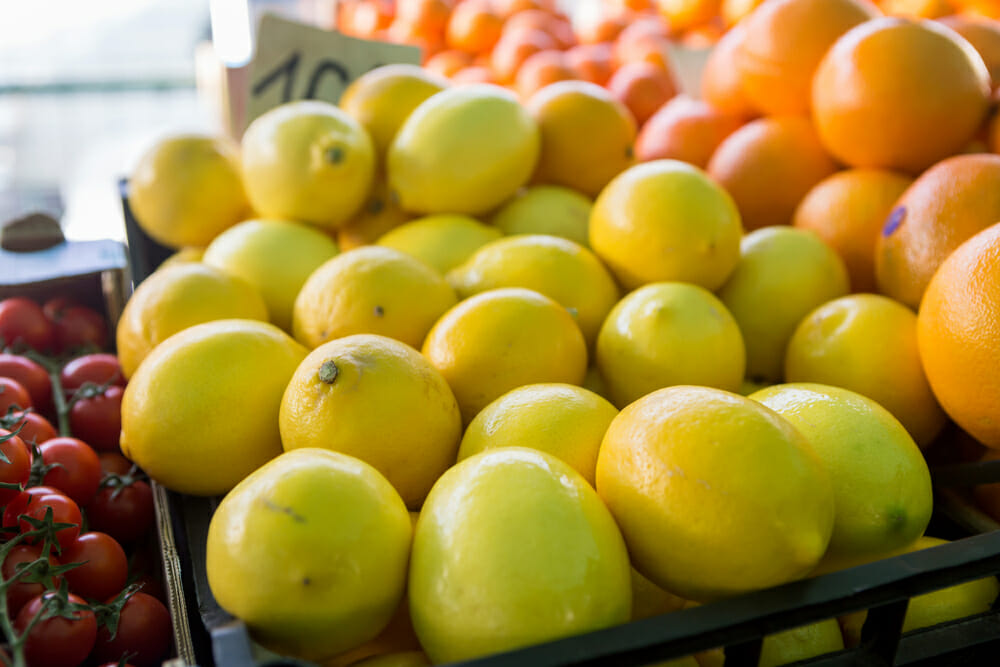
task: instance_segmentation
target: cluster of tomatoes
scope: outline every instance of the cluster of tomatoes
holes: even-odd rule
[[[115,355],[97,352],[106,347],[109,338],[104,320],[96,311],[58,298],[41,305],[25,298],[0,300],[0,505],[3,531],[0,540],[0,613],[7,616],[3,663],[31,667],[69,667],[106,664],[139,667],[160,664],[170,645],[171,623],[156,570],[155,545],[150,541],[154,519],[153,494],[141,472],[119,452],[120,408],[125,382]]]

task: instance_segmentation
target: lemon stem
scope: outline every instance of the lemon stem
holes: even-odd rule
[[[321,381],[327,384],[333,384],[335,381],[339,373],[337,366],[333,360],[327,360],[321,364],[318,374],[320,381]]]

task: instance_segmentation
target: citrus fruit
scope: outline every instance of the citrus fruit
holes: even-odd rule
[[[249,283],[201,263],[190,262],[160,268],[138,285],[126,304],[117,324],[116,336],[117,352],[123,375],[127,378],[131,378],[145,357],[158,345],[172,335],[195,324],[222,319],[242,319],[268,321],[268,312],[263,298]]]
[[[369,333],[391,337],[418,348],[435,321],[457,301],[454,292],[437,271],[418,260],[394,249],[368,245],[337,256],[322,265],[309,276],[295,301],[293,312],[293,330],[295,338],[312,349],[327,341],[354,334]]]
[[[395,490],[374,468],[352,457],[324,450],[304,449],[281,455],[246,478],[224,498],[212,516],[207,538],[206,570],[211,591],[221,607],[246,623],[256,640],[282,653],[307,659],[326,658],[374,638],[390,620],[403,594],[412,532],[407,511]]]
[[[632,609],[631,620],[637,620],[675,611],[682,609],[687,601],[661,588],[645,577],[633,567],[631,571],[632,589]]]
[[[922,302],[918,316],[918,343],[926,374],[935,395],[948,415],[984,445],[1000,448],[1000,361],[996,347],[1000,325],[1000,225],[996,224],[974,236],[959,247],[936,271]]]
[[[722,0],[721,13],[724,23],[727,28],[731,28],[737,25],[761,4],[764,0]]]
[[[738,389],[744,376],[745,364],[744,345],[736,322],[723,304],[707,290],[694,285],[682,283],[654,283],[632,292],[615,305],[603,324],[597,341],[596,360],[613,402],[622,407],[662,387],[686,384],[711,386],[734,391]]]
[[[376,159],[372,140],[358,122],[335,106],[321,101],[309,100],[288,103],[272,109],[255,119],[246,130],[242,138],[244,179],[251,203],[259,215],[266,218],[304,222],[326,229],[335,229],[345,225],[361,208],[372,186]]]
[[[964,38],[973,46],[983,59],[991,78],[991,85],[995,90],[1000,83],[1000,25],[996,19],[992,20],[983,16],[957,14],[938,19],[938,21],[953,30]]]
[[[457,398],[465,424],[490,403],[512,389],[529,384],[556,382],[580,384],[586,371],[587,357],[585,341],[571,315],[555,301],[534,291],[520,288],[506,288],[487,291],[465,299],[442,316],[428,334],[422,352],[447,380]]]
[[[128,203],[139,225],[151,238],[169,247],[205,246],[220,232],[248,216],[250,207],[242,182],[238,149],[227,140],[197,135],[177,135],[160,140],[141,156],[128,180]]]
[[[521,101],[526,102],[539,91],[548,86],[557,82],[576,79],[576,73],[570,66],[562,51],[551,49],[536,53],[528,57],[521,65],[515,78],[514,87],[518,94]]]
[[[364,245],[374,244],[381,236],[409,220],[412,216],[401,209],[398,202],[392,197],[387,184],[383,179],[377,179],[367,199],[358,214],[345,225],[336,231],[336,238],[341,251],[346,251]]]
[[[641,126],[660,108],[679,92],[679,86],[671,69],[648,62],[629,62],[620,66],[612,75],[606,86],[610,94],[624,105],[631,113],[637,123]]]
[[[166,258],[157,268],[158,269],[177,264],[201,262],[204,254],[204,248],[196,247],[184,247]]]
[[[774,667],[804,660],[844,649],[844,641],[837,619],[831,618],[819,622],[794,628],[766,636],[762,643],[758,667]]]
[[[644,125],[636,142],[636,156],[641,163],[657,159],[674,159],[683,161],[704,169],[720,143],[744,123],[740,116],[719,111],[705,102],[679,94],[661,107]]]
[[[423,68],[426,71],[439,76],[449,78],[462,69],[472,64],[473,60],[473,56],[462,51],[454,50],[439,51],[431,57],[424,63]]]
[[[758,115],[758,111],[743,92],[739,67],[741,45],[746,33],[744,25],[736,25],[725,33],[708,55],[702,71],[700,89],[702,98],[713,107],[725,113],[747,117]]]
[[[692,282],[711,290],[717,289],[728,277],[739,259],[739,241],[742,231],[739,213],[730,195],[695,167],[674,160],[659,160],[632,167],[615,178],[599,196],[592,210],[589,228],[590,246],[609,268],[623,287],[632,289],[651,282],[670,281]]]
[[[636,568],[660,587],[688,599],[707,600],[776,585],[805,576],[825,553],[834,521],[834,498],[827,472],[804,438],[789,422],[758,403],[725,391],[702,387],[678,386],[655,391],[628,406],[614,419],[603,441],[597,463],[597,490],[619,524]]]
[[[717,17],[720,9],[721,0],[656,0],[656,5],[673,30],[683,31],[709,22]]]
[[[527,188],[505,204],[492,216],[491,223],[506,235],[529,234],[546,234],[565,238],[589,248],[588,232],[589,218],[593,203],[585,196],[571,189],[557,186],[538,185]]]
[[[612,75],[614,66],[612,60],[613,51],[610,45],[605,43],[596,43],[594,44],[582,44],[574,47],[565,52],[567,63],[576,74],[576,78],[600,85],[605,85]]]
[[[272,324],[247,320],[222,320],[195,325],[168,338],[151,352],[131,378],[122,398],[121,451],[156,481],[171,490],[194,495],[217,495],[227,492],[242,479],[281,452],[278,416],[282,392],[308,351]]]
[[[504,30],[490,55],[490,67],[498,83],[505,84],[513,83],[519,69],[524,62],[531,56],[537,53],[558,48],[556,40],[546,31],[538,28],[524,27],[516,30]]]
[[[764,227],[747,235],[741,242],[741,258],[734,272],[717,294],[739,326],[746,349],[746,375],[754,379],[774,382],[782,380],[787,344],[799,322],[815,308],[830,300],[848,294],[849,288],[847,272],[843,262],[836,253],[811,232],[788,227]]]
[[[477,54],[488,53],[500,38],[504,23],[502,18],[495,12],[487,0],[466,0],[455,7],[449,19],[446,31],[446,41],[451,48]]]
[[[825,467],[832,482],[836,509],[833,532],[825,559],[832,560],[879,557],[911,543],[922,535],[930,519],[933,503],[930,475],[922,454],[903,426],[885,409],[872,400],[848,390],[819,384],[797,383],[772,386],[749,396],[781,415],[803,434]]]
[[[403,209],[417,213],[460,213],[474,215],[485,213],[502,203],[529,179],[538,158],[540,142],[537,124],[511,93],[493,85],[473,85],[445,90],[429,98],[408,117],[391,144],[388,155],[388,175],[390,186],[397,196]]]
[[[488,243],[502,237],[500,230],[484,224],[469,216],[452,214],[438,214],[412,220],[388,232],[377,241],[378,245],[395,249],[422,261],[443,275],[463,262],[479,248]]]
[[[404,594],[388,623],[375,638],[327,660],[321,661],[322,667],[345,667],[352,666],[366,659],[418,651],[420,646],[410,619],[408,597]],[[415,513],[410,511],[411,526],[415,526]]]
[[[631,596],[628,554],[615,522],[592,488],[570,466],[552,456],[525,448],[506,448],[487,451],[458,463],[435,484],[422,510],[414,536],[409,579],[411,615],[420,643],[434,663],[463,660],[619,624],[629,620]]]

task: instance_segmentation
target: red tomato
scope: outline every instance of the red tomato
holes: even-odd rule
[[[40,411],[46,411],[50,409],[52,402],[52,387],[48,371],[40,365],[28,358],[12,354],[0,353],[0,377],[10,378],[18,382],[27,390],[33,406]]]
[[[124,387],[126,383],[117,358],[113,354],[99,353],[81,356],[67,363],[60,373],[61,383],[65,392],[70,393],[78,389],[87,381],[100,386],[110,382],[116,385]]]
[[[118,451],[121,429],[121,408],[123,389],[119,386],[110,386],[101,394],[92,398],[86,398],[76,401],[70,411],[69,418],[69,425],[72,433],[100,451]]]
[[[25,652],[28,664],[32,667],[76,667],[86,659],[95,645],[97,634],[97,625],[94,612],[87,610],[73,612],[73,618],[54,617],[41,621],[34,626],[28,636],[25,646]],[[43,597],[49,597],[55,593],[47,593],[31,599],[20,611],[15,618],[14,626],[18,633],[22,633],[43,607]],[[70,602],[81,604],[86,602],[77,596],[70,594],[68,598]]]
[[[154,513],[152,490],[145,481],[138,480],[127,486],[116,488],[107,487],[99,489],[95,497],[85,508],[91,529],[106,532],[121,543],[133,542],[146,534],[153,525]]]
[[[105,474],[125,475],[129,473],[133,464],[119,452],[100,452],[98,455],[101,467],[102,473]]]
[[[33,407],[29,393],[24,386],[15,380],[4,377],[0,377],[0,416],[6,415],[11,406],[22,409]]]
[[[40,449],[44,464],[60,464],[47,472],[42,480],[44,485],[56,488],[80,505],[84,505],[92,499],[96,493],[102,476],[99,459],[96,453],[87,443],[73,437],[58,437],[41,444]]]
[[[134,578],[134,584],[138,585],[143,593],[154,597],[164,603],[168,602],[162,582],[149,572],[147,572]]]
[[[128,599],[121,611],[116,636],[112,640],[107,628],[100,627],[93,655],[99,661],[113,661],[121,659],[124,655],[136,653],[128,656],[129,661],[139,667],[159,665],[169,646],[171,635],[171,620],[168,610],[160,601],[149,595],[139,592]]]
[[[0,461],[0,482],[8,484],[16,484],[23,485],[27,482],[30,475],[31,463],[31,455],[28,448],[20,437],[11,435],[9,431],[0,428],[0,436],[11,436],[0,444],[0,450],[9,462]],[[16,489],[0,488],[0,505],[9,503],[18,497],[22,492]]]
[[[7,503],[3,515],[3,529],[17,528],[19,525],[19,517],[26,512],[27,508],[41,497],[47,495],[63,495],[59,490],[49,487],[39,486],[27,488]]]
[[[48,351],[52,348],[54,340],[54,333],[53,326],[45,316],[40,306],[29,299],[14,297],[0,301],[0,348],[21,343],[37,351],[43,352]]]
[[[117,541],[105,533],[97,532],[89,532],[81,535],[64,549],[58,558],[62,564],[79,563],[83,564],[65,573],[71,592],[88,599],[102,600],[116,596],[126,585],[128,573],[128,561],[124,551]]]
[[[104,350],[108,342],[108,331],[104,318],[94,310],[83,306],[70,306],[58,312],[52,320],[54,332],[54,346],[57,351],[69,351],[90,345]]]
[[[32,412],[28,412],[19,414],[20,421],[13,425],[14,430],[20,429],[17,435],[26,443],[38,445],[48,440],[58,437],[58,433],[51,423],[38,413]]]
[[[69,298],[64,296],[58,296],[50,299],[42,305],[42,309],[45,315],[50,321],[56,319],[62,311],[69,307],[77,304]]]
[[[16,616],[18,612],[31,598],[41,595],[45,590],[44,584],[19,581],[10,585],[6,592],[8,612],[11,617]],[[41,559],[41,545],[18,544],[9,552],[0,569],[4,580],[9,581],[17,571],[17,565],[21,563],[28,563]],[[51,553],[48,557],[49,565],[55,567],[58,563]],[[56,576],[53,585],[57,587],[61,577]]]
[[[52,523],[63,523],[72,524],[71,526],[59,529],[56,534],[56,539],[63,550],[79,536],[82,517],[79,507],[73,500],[64,495],[49,494],[38,497],[36,501],[30,503],[23,513],[29,517],[38,520],[43,520],[50,507],[52,511]],[[19,521],[19,526],[22,533],[35,529],[22,517]],[[26,542],[33,543],[37,540],[30,538]]]

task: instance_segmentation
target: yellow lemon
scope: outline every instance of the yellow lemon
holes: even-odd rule
[[[632,607],[631,620],[637,620],[663,614],[682,609],[687,601],[658,586],[638,572],[635,568],[631,568],[632,594]]]
[[[255,210],[263,217],[304,222],[329,230],[343,226],[360,210],[371,188],[375,170],[375,156],[372,140],[358,122],[333,105],[321,101],[309,100],[288,103],[270,110],[253,121],[243,135],[243,168],[247,192]]]
[[[123,396],[121,447],[123,453],[163,486],[178,492],[196,495],[217,495],[227,492],[243,478],[282,452],[277,417],[285,387],[307,351],[281,330],[268,323],[245,320],[223,320],[195,325],[167,339],[149,354],[129,382]]]
[[[772,386],[771,383],[756,382],[749,379],[744,379],[737,393],[744,396],[748,396],[767,387]]]
[[[546,452],[569,464],[592,485],[599,447],[607,428],[618,412],[607,400],[579,386],[552,383],[529,385],[510,391],[488,405],[471,421],[462,439],[457,458],[462,460],[486,450],[504,447],[526,447]]]
[[[245,280],[256,288],[264,298],[272,322],[286,331],[291,331],[293,305],[300,289],[313,271],[339,252],[334,240],[316,229],[294,222],[264,220],[250,220],[238,224],[219,235],[207,248],[204,255],[204,263]]]
[[[284,450],[315,447],[329,449],[356,457],[373,466],[391,482],[409,508],[418,508],[437,478],[454,463],[462,431],[462,422],[457,403],[444,378],[414,349],[390,338],[372,335],[355,335],[325,343],[311,352],[295,371],[282,399],[279,422]]]
[[[384,234],[409,220],[412,216],[401,209],[397,200],[391,196],[387,183],[383,179],[378,179],[359,213],[344,226],[336,230],[337,242],[343,252],[360,246],[373,244]]]
[[[389,149],[387,161],[390,187],[398,196],[403,209],[419,213],[460,213],[474,216],[488,212],[508,199],[529,179],[538,157],[539,143],[538,127],[513,94],[499,87],[485,84],[448,89],[429,98],[410,115],[399,130]]]
[[[428,497],[415,530],[409,578],[409,591],[412,620],[421,644],[433,663],[463,660],[624,623],[630,618],[631,594],[628,554],[615,522],[592,488],[567,464],[542,452],[522,448],[506,448],[484,452],[459,463],[440,478]]]
[[[873,558],[912,543],[927,527],[934,504],[929,471],[922,454],[903,426],[886,410],[870,399],[847,390],[818,384],[798,383],[778,385],[757,392],[749,397],[783,416],[804,435],[825,466],[832,482],[836,506],[835,522],[826,559],[835,562],[841,559]]]
[[[740,249],[740,260],[729,279],[718,292],[720,298],[730,311],[740,327],[747,353],[747,376],[758,381],[780,382],[783,377],[785,353],[788,342],[800,321],[811,311],[825,302],[847,294],[849,290],[848,274],[842,259],[813,232],[784,226],[760,228],[743,238]]]
[[[587,370],[587,353],[583,336],[569,313],[554,301],[534,291],[518,288],[507,288],[487,291],[462,301],[442,316],[428,334],[423,346],[423,353],[448,381],[458,401],[464,422],[468,423],[487,405],[507,392],[523,385],[554,382],[580,384]]]
[[[194,263],[201,262],[204,254],[204,248],[196,247],[184,247],[179,250],[168,257],[156,268],[160,269],[177,264],[188,263]]]
[[[169,247],[205,246],[219,233],[243,219],[251,212],[240,174],[240,160],[237,148],[226,139],[195,135],[178,135],[159,141],[142,156],[132,172],[128,184],[129,204],[140,227],[153,239]]]
[[[373,639],[388,623],[403,596],[412,531],[406,509],[391,485],[372,467],[352,457],[324,450],[305,449],[283,454],[247,477],[222,500],[213,516],[208,530],[206,568],[211,591],[221,607],[246,623],[256,640],[287,655],[308,659],[325,658]]]
[[[321,663],[323,667],[346,667],[356,665],[359,661],[378,656],[418,651],[420,646],[410,619],[408,598],[405,593],[389,622],[375,638]],[[414,512],[410,512],[411,520],[411,528],[415,528]]]
[[[834,520],[834,498],[827,472],[805,438],[786,420],[754,401],[727,392],[701,387],[680,386],[659,390],[626,407],[612,423],[601,446],[597,468],[597,489],[621,528],[636,569],[658,585],[687,599],[704,600],[769,587],[802,577],[813,569],[826,550]]]
[[[619,289],[609,272],[591,251],[567,239],[544,235],[522,235],[500,239],[484,245],[446,276],[461,298],[499,287],[521,287],[534,290],[551,298],[567,308],[574,316],[588,344],[592,348],[605,317],[619,299]]]
[[[615,404],[622,407],[643,396],[663,387],[685,384],[709,386],[732,391],[739,390],[744,374],[744,347],[736,322],[719,300],[704,288],[684,283],[655,283],[636,290],[620,301],[607,316],[598,336],[596,352],[597,365]]]
[[[758,667],[776,667],[816,657],[844,649],[844,642],[839,623],[832,618],[815,623],[768,635],[762,643]]]
[[[615,178],[601,193],[594,204],[589,223],[590,246],[608,266],[623,286],[630,290],[651,282],[670,281],[691,282],[713,291],[721,286],[737,264],[742,230],[739,213],[730,195],[696,167],[674,160],[657,160],[632,167]]]
[[[947,417],[933,394],[923,369],[917,343],[917,316],[905,306],[887,297],[870,294],[858,294],[835,299],[814,310],[799,323],[788,345],[785,360],[785,377],[788,382],[814,382],[845,388],[871,398],[887,409],[903,424],[920,447],[928,447],[944,426]]]
[[[540,185],[527,188],[505,204],[494,214],[491,222],[506,235],[529,234],[545,234],[561,237],[575,242],[585,247],[589,247],[588,230],[592,201],[585,196],[571,189],[557,186]]]
[[[377,241],[378,245],[393,248],[419,259],[433,268],[443,275],[463,262],[480,247],[502,237],[501,232],[468,216],[451,214],[439,214],[416,219],[391,230]]]
[[[430,328],[441,315],[456,303],[456,296],[443,277],[422,262],[393,249],[373,246],[356,249],[333,258],[322,265],[309,276],[296,298],[293,311],[293,329],[296,339],[313,349],[330,340],[354,334],[367,333],[389,336],[418,349]]]
[[[262,296],[247,282],[200,263],[182,263],[159,269],[138,285],[126,304],[117,324],[116,336],[117,352],[124,376],[131,379],[145,357],[158,345],[172,335],[194,325],[210,321],[226,319],[268,320],[268,311]]]

